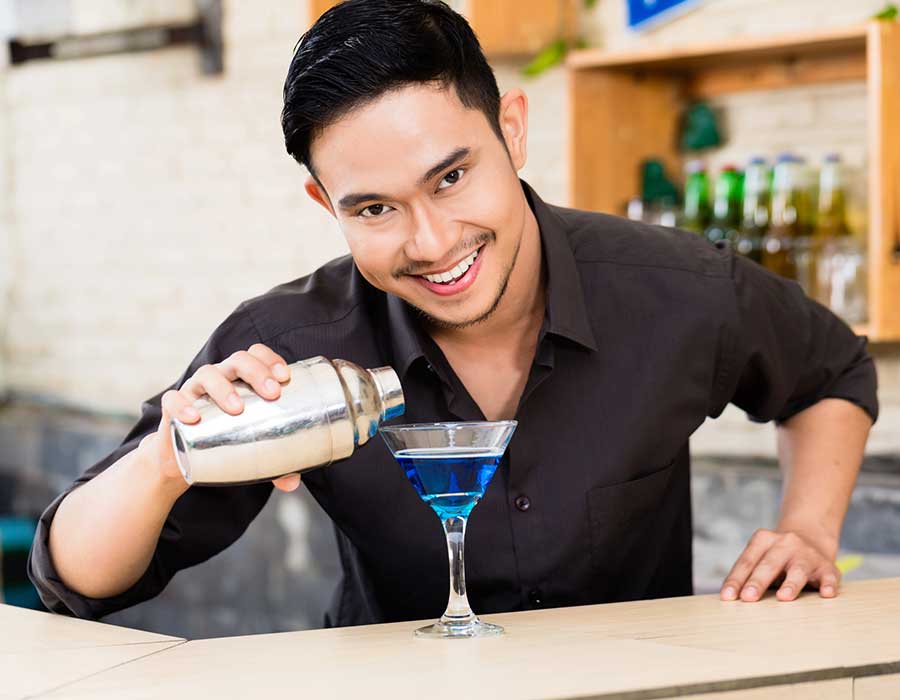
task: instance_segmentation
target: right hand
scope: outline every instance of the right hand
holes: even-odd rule
[[[281,383],[290,380],[290,370],[282,357],[263,344],[255,344],[245,351],[237,351],[218,364],[201,366],[184,384],[179,390],[170,390],[163,394],[161,401],[162,417],[157,432],[146,437],[141,443],[141,449],[154,449],[165,480],[185,481],[176,463],[169,426],[172,415],[185,423],[192,424],[200,421],[200,414],[192,404],[200,397],[206,396],[225,412],[236,416],[243,411],[243,402],[235,391],[232,382],[239,379],[245,382],[263,399],[275,400],[281,395]],[[300,474],[291,474],[272,480],[275,487],[287,492],[295,490],[300,484]]]

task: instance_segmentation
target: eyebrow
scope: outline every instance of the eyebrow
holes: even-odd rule
[[[471,151],[468,147],[461,147],[456,149],[429,169],[420,180],[420,184],[425,184],[434,177],[447,168],[470,155]],[[390,199],[387,195],[374,192],[364,192],[362,193],[353,193],[346,195],[339,200],[338,205],[341,209],[346,210],[352,209],[362,203],[368,201]]]

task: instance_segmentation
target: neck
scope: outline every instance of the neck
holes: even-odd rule
[[[429,333],[437,342],[462,346],[485,347],[488,343],[493,347],[516,345],[530,342],[541,326],[545,312],[545,289],[546,283],[542,262],[542,253],[539,228],[534,214],[523,197],[524,215],[519,249],[513,269],[509,277],[506,291],[497,307],[489,317],[480,323],[463,329],[450,329],[430,328]]]

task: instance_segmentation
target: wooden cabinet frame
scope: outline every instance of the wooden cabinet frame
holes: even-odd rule
[[[611,52],[588,50],[573,52],[567,60],[570,101],[568,139],[570,203],[578,208],[619,213],[623,202],[639,190],[639,162],[648,157],[661,158],[669,170],[680,173],[683,155],[677,149],[677,121],[687,101],[726,93],[853,80],[866,81],[868,94],[869,298],[869,323],[856,329],[874,341],[900,341],[900,167],[900,23],[874,21],[865,25],[771,38],[742,38],[678,48]]]

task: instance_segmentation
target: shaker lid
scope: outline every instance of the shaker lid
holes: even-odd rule
[[[379,391],[382,406],[381,417],[382,422],[404,414],[405,408],[405,401],[399,378],[395,371],[390,367],[381,367],[368,370],[372,376]]]

